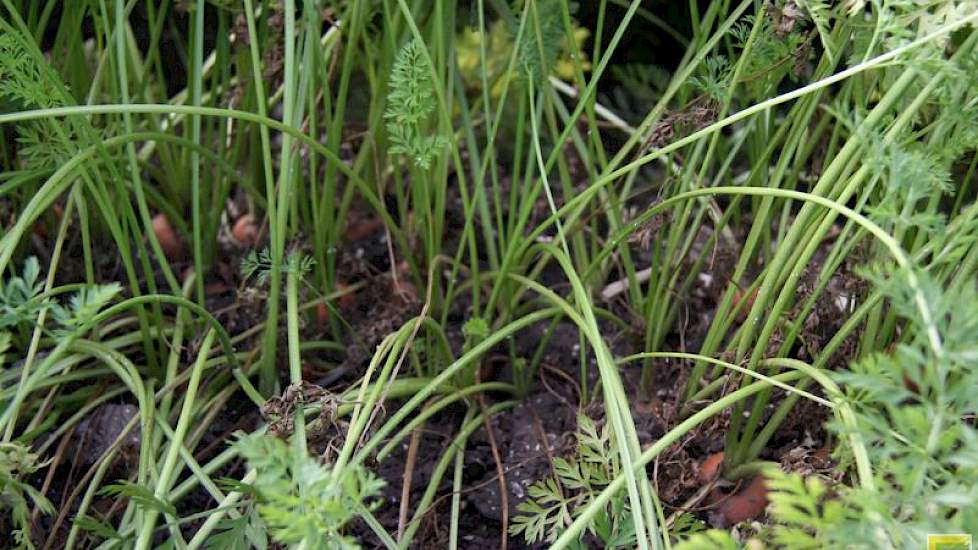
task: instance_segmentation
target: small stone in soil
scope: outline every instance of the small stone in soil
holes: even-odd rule
[[[83,463],[87,465],[92,465],[109,449],[129,422],[138,415],[139,410],[135,405],[107,403],[97,408],[94,413],[80,422],[76,434],[82,446],[80,456]],[[125,437],[122,443],[120,454],[123,459],[122,466],[127,469],[130,464],[129,457],[138,455],[141,439],[140,427],[138,423]]]

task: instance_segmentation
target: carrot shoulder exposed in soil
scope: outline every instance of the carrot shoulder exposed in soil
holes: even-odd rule
[[[237,242],[243,246],[252,247],[257,243],[258,237],[258,227],[252,214],[244,214],[236,220],[232,228],[232,235]]]
[[[383,226],[383,221],[378,217],[374,217],[363,220],[359,220],[348,224],[343,236],[345,241],[355,241],[363,239],[370,236],[377,231]]]
[[[741,289],[737,288],[734,292],[732,307],[737,311],[737,320],[743,322],[746,318],[754,304],[759,290],[757,287],[746,296],[746,302],[743,302],[744,298],[744,293]]]
[[[747,486],[736,494],[727,498],[717,507],[716,512],[724,525],[727,526],[758,517],[763,513],[767,505],[767,489],[764,477],[759,475],[753,478]]]
[[[160,245],[167,258],[171,260],[180,260],[183,256],[183,247],[169,220],[164,214],[161,213],[154,216],[152,220],[153,230]]]
[[[342,292],[342,294],[335,299],[335,307],[342,309],[350,309],[356,302],[356,296],[355,291],[350,290],[350,286],[343,282],[336,282],[336,292]],[[316,320],[319,326],[324,327],[328,325],[330,314],[330,307],[325,302],[321,302],[317,305],[316,312]]]
[[[705,484],[715,479],[719,474],[723,462],[724,456],[724,452],[719,452],[709,455],[702,463],[698,475],[699,481]]]
[[[329,309],[325,302],[321,302],[317,305],[316,314],[316,320],[318,325],[322,328],[328,327],[329,317]]]
[[[337,298],[337,302],[340,307],[345,309],[353,306],[356,302],[356,291],[349,288],[351,286],[341,281],[336,283],[336,291],[344,293]]]

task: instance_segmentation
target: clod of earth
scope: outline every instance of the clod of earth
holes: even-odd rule
[[[77,447],[82,463],[89,466],[95,464],[120,436],[128,423],[139,414],[138,407],[128,404],[107,403],[97,408],[95,413],[80,422],[76,434],[78,440]],[[131,467],[135,465],[141,442],[141,431],[138,423],[127,433],[121,443],[116,467],[127,473]]]

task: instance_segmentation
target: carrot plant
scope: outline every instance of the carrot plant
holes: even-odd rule
[[[978,262],[974,181],[978,156],[978,10],[969,0],[639,2],[380,0],[0,0],[0,522],[20,548],[251,548],[466,547],[482,536],[502,547],[545,542],[552,548],[908,547],[922,545],[928,533],[975,533],[974,277]],[[752,479],[762,484],[769,514],[749,530],[707,529],[743,515],[725,513]],[[831,474],[816,478],[787,460],[816,441],[832,456]],[[679,468],[683,504],[669,500],[660,463]],[[487,523],[477,495],[491,485],[499,508]],[[696,476],[705,451],[723,453],[710,479]],[[515,459],[532,423],[540,456]],[[521,484],[521,467],[535,459],[548,469]],[[784,434],[814,409],[804,440]]]

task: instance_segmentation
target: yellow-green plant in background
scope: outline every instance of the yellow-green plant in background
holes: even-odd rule
[[[505,73],[516,42],[517,31],[508,27],[505,23],[497,20],[490,25],[487,32],[483,32],[476,28],[465,28],[459,33],[456,43],[457,59],[463,82],[469,90],[481,90],[482,82],[480,44],[485,44],[485,67],[490,85],[490,93],[493,98],[497,98],[501,95],[506,79],[501,78]],[[560,36],[553,66],[553,75],[564,80],[573,80],[575,68],[573,57],[574,52],[583,52],[583,47],[590,35],[590,30],[575,25],[573,31],[573,44],[569,44],[565,36]],[[541,25],[546,25],[546,19],[554,18],[559,26],[559,13],[551,11],[541,16]],[[581,68],[587,72],[590,68],[590,62],[582,59]],[[518,66],[514,70],[518,75],[522,69]]]

